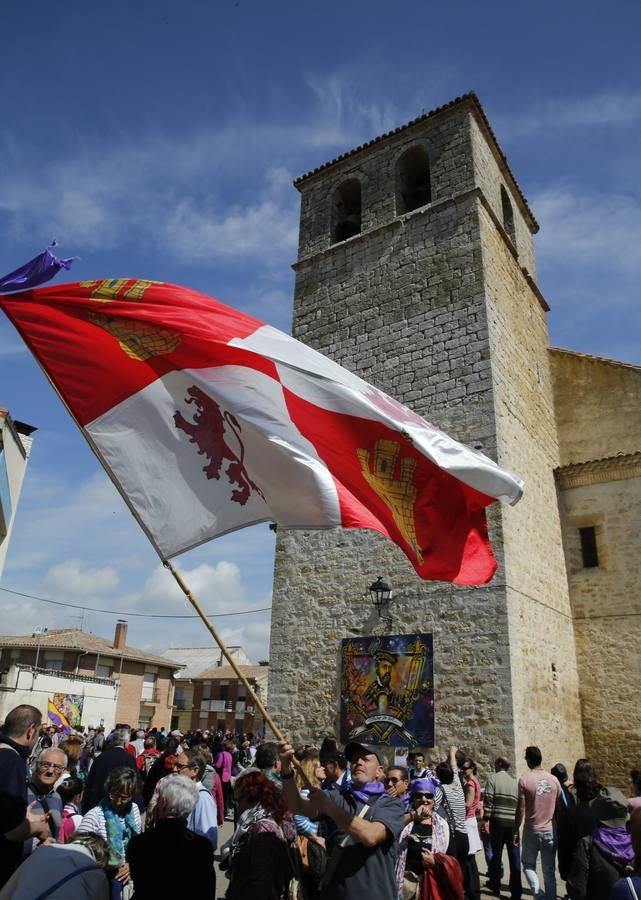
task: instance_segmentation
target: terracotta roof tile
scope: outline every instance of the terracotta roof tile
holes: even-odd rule
[[[0,636],[0,647],[15,647],[26,648],[35,647],[87,651],[118,657],[122,655],[125,659],[151,663],[174,669],[182,668],[182,663],[127,645],[120,649],[114,648],[111,641],[94,634],[85,632],[78,629],[50,629],[44,635],[12,636]]]
[[[641,451],[630,453],[622,453],[613,456],[573,463],[558,467],[554,470],[559,486],[563,491],[570,488],[640,477],[641,473]]]
[[[485,112],[476,93],[471,91],[413,119],[403,125],[399,126],[360,145],[305,173],[294,180],[294,184],[297,188],[306,180],[338,163],[415,125],[461,104],[470,103],[481,119],[494,143],[502,161],[505,166],[530,218],[535,232],[539,230],[539,226],[519,185],[511,170],[505,154],[502,150]]]
[[[554,353],[569,355],[575,356],[586,360],[617,367],[630,368],[641,372],[641,366],[635,364],[622,362],[611,358],[593,355],[569,349],[556,347],[550,347],[549,350]]]

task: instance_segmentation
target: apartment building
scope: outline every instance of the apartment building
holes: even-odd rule
[[[171,648],[166,654],[183,662],[184,666],[176,675],[173,714],[170,727],[185,731],[194,729],[227,730],[237,733],[264,733],[264,722],[247,693],[244,685],[230,665],[226,663],[219,651],[209,648]],[[267,687],[268,665],[264,662],[257,665],[252,664],[241,647],[231,647],[230,650],[241,671],[265,705],[267,701]]]
[[[0,694],[9,695],[12,685],[9,676],[10,670],[29,668],[36,674],[55,674],[57,684],[66,679],[76,692],[79,684],[91,684],[92,680],[116,683],[115,721],[142,727],[162,727],[170,724],[174,699],[174,674],[183,667],[181,662],[130,646],[126,643],[127,622],[118,621],[112,641],[77,628],[44,630],[42,634],[23,636],[0,636],[0,672],[5,674],[0,683]],[[41,697],[39,689],[34,689],[32,699],[19,702],[31,702],[46,713],[47,697]],[[82,722],[88,726],[98,722]]]

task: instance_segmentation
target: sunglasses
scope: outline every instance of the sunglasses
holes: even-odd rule
[[[415,792],[412,796],[413,799],[434,799],[434,794],[427,792]]]
[[[393,776],[389,776],[384,778],[384,783],[391,783],[396,784],[403,779]]]

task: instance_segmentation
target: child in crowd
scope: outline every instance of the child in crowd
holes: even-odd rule
[[[70,775],[66,777],[64,781],[60,783],[57,789],[63,803],[62,821],[60,829],[59,838],[60,843],[69,843],[73,838],[76,830],[82,819],[80,811],[80,806],[83,790],[83,784],[82,780],[75,776]]]

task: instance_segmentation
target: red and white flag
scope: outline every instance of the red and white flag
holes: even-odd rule
[[[489,581],[497,568],[488,539],[484,508],[496,499],[515,504],[522,493],[522,482],[480,453],[457,442],[396,401],[322,355],[281,332],[197,292],[169,284],[129,279],[117,279],[53,286],[0,298],[0,304],[40,363],[162,558],[166,559],[237,528],[264,521],[301,528],[368,527],[389,537],[402,548],[421,577],[470,585]]]

